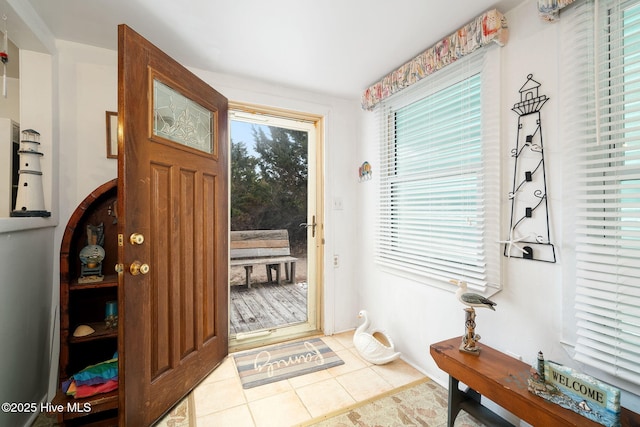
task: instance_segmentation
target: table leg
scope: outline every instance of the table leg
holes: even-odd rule
[[[246,281],[246,285],[249,290],[250,286],[250,282],[252,270],[252,266],[244,266],[245,270],[246,278],[245,276]]]
[[[459,381],[453,377],[449,375],[449,389],[448,408],[448,412],[447,427],[453,427],[455,422],[456,417],[461,409],[460,404],[464,399],[463,395],[459,389]]]
[[[272,276],[272,264],[266,264],[267,282],[270,283],[273,281]]]
[[[473,389],[469,388],[465,391],[459,389],[459,381],[453,377],[449,375],[449,390],[448,413],[447,427],[453,427],[460,410],[463,410],[486,425],[497,427],[513,427],[513,425],[481,404],[482,395]]]

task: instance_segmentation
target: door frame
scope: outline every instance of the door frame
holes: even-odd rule
[[[325,243],[324,224],[324,117],[320,115],[229,100],[228,106],[229,116],[229,151],[230,153],[232,112],[242,112],[254,115],[262,115],[290,120],[307,122],[313,124],[315,128],[314,155],[314,164],[307,167],[315,169],[315,199],[316,233],[316,254],[313,267],[307,269],[315,272],[316,279],[315,328],[307,331],[282,334],[274,333],[266,335],[258,330],[253,338],[248,333],[243,340],[234,340],[229,333],[229,352],[236,351],[255,347],[261,345],[266,345],[283,341],[322,333],[324,328],[324,247]],[[229,177],[231,166],[231,159],[229,159]],[[229,216],[230,214],[231,203],[229,199]],[[312,262],[308,257],[307,264]]]

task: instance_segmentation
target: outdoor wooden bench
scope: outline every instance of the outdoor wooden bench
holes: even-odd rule
[[[245,282],[247,287],[251,288],[251,274],[255,265],[265,265],[267,274],[267,281],[273,282],[272,270],[276,272],[276,283],[282,284],[281,270],[284,266],[286,281],[295,283],[295,270],[297,258],[291,256],[288,232],[285,228],[284,230],[257,230],[231,231],[230,246],[230,266],[242,266],[245,270]]]
[[[447,426],[452,427],[460,410],[464,410],[485,424],[492,426],[513,426],[511,424],[481,404],[481,398],[485,397],[535,427],[573,426],[578,427],[597,427],[602,425],[558,405],[552,403],[528,391],[527,380],[531,367],[523,362],[500,352],[486,345],[482,345],[478,356],[459,351],[461,336],[430,345],[430,353],[439,368],[449,374],[449,401]],[[640,415],[623,407],[621,413],[621,427],[640,426]],[[460,382],[469,388],[465,391],[459,389]]]

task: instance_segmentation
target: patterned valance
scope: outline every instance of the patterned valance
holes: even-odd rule
[[[538,8],[539,14],[544,20],[549,21],[554,21],[558,19],[560,10],[570,4],[576,0],[538,0]]]
[[[379,102],[404,88],[409,86],[462,57],[471,53],[481,47],[493,42],[503,46],[507,42],[508,34],[506,19],[501,13],[494,9],[479,16],[453,34],[440,41],[396,70],[390,73],[364,91],[361,102],[363,110],[372,110]]]

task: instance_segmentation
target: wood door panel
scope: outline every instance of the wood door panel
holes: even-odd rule
[[[196,292],[191,283],[199,283],[200,279],[196,266],[201,265],[202,260],[197,249],[201,245],[196,232],[198,228],[196,213],[193,208],[194,202],[197,198],[196,187],[196,172],[192,170],[181,169],[179,182],[180,190],[179,202],[180,206],[180,232],[178,236],[182,248],[180,261],[182,265],[180,270],[181,274],[178,290],[178,297],[181,301],[178,305],[179,335],[179,343],[175,346],[178,351],[177,356],[181,359],[196,350],[197,339],[196,328],[195,296]]]
[[[151,382],[172,367],[169,343],[172,339],[172,332],[170,328],[170,314],[172,273],[171,268],[172,235],[170,227],[171,223],[171,193],[170,178],[171,170],[168,166],[155,163],[151,165],[150,180],[151,197],[150,204],[154,209],[150,210],[150,228],[149,233],[154,240],[151,246],[150,263],[152,268],[149,274],[150,288],[150,298],[148,302],[151,310],[151,359],[150,370]]]
[[[228,352],[228,265],[227,100],[217,92],[123,24],[119,29],[119,112],[118,204],[121,218],[117,232],[122,235],[123,245],[119,247],[119,261],[125,268],[120,276],[120,329],[119,333],[120,363],[120,426],[136,426],[150,425],[187,394],[221,362]],[[212,147],[211,153],[200,150],[200,145],[188,146],[154,134],[154,83],[154,79],[202,108],[214,134],[205,134],[204,141]],[[135,260],[149,264],[149,274],[131,275],[127,269]],[[133,233],[142,233],[145,238],[142,244],[129,244],[128,237]]]
[[[157,207],[151,213],[150,234],[157,237],[151,257],[154,268],[149,274],[151,283],[152,353],[151,376],[152,381],[168,370],[174,368],[188,355],[216,336],[215,316],[204,317],[201,313],[214,313],[217,301],[214,276],[208,272],[212,266],[203,261],[214,257],[206,255],[215,251],[213,235],[215,228],[215,216],[205,214],[215,209],[215,178],[211,176],[200,177],[192,170],[181,169],[175,178],[171,180],[171,169],[163,165],[153,164],[151,175],[151,205]],[[177,193],[173,207],[171,202],[173,193]],[[208,277],[208,282],[202,282],[202,277]],[[197,298],[199,293],[206,297]],[[203,242],[210,242],[203,248]],[[203,331],[199,338],[198,330]],[[172,191],[175,186],[178,191]],[[172,317],[166,316],[172,312]],[[204,327],[198,327],[201,322]]]
[[[218,307],[223,303],[227,304],[228,294],[228,287],[222,288],[213,285],[220,279],[216,279],[222,271],[227,269],[228,259],[227,251],[220,251],[218,246],[212,246],[205,255],[205,259],[216,259],[212,270],[203,264],[201,268],[203,276],[200,303],[200,309],[203,314],[201,321],[202,326],[201,333],[201,339],[206,342],[220,335],[221,331],[228,331],[228,319],[217,318],[211,314],[216,312],[214,307]],[[220,186],[218,182],[220,180],[214,175],[205,175],[202,180],[203,194],[201,201],[203,212],[210,212],[222,204],[227,205],[227,196],[221,197],[217,190]],[[216,218],[212,215],[203,214],[203,237],[208,240],[225,242],[225,247],[229,235],[221,232],[222,228],[216,223]],[[228,272],[222,274],[228,276]]]

